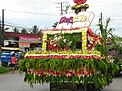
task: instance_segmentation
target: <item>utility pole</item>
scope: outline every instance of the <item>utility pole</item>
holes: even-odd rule
[[[1,27],[2,34],[1,32],[2,36],[2,45],[4,48],[4,31],[5,33],[4,28],[4,9],[2,9],[2,29]]]
[[[60,7],[61,13],[59,14],[63,15],[63,10],[66,14],[67,12],[67,6],[66,5],[64,6],[62,5],[67,2],[58,2],[55,4],[60,4]],[[62,7],[66,7],[66,9],[62,9],[64,8]]]
[[[63,2],[59,3],[61,4],[61,16],[63,13],[63,5],[62,7],[63,3],[62,5]]]
[[[0,18],[0,47],[1,49],[2,41],[2,34],[1,23],[1,15]]]

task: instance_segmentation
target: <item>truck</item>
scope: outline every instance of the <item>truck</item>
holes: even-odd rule
[[[7,67],[9,67],[11,64],[10,60],[13,53],[15,53],[16,58],[18,58],[18,56],[19,48],[5,47],[1,47],[1,56],[0,54],[1,61],[1,65]]]

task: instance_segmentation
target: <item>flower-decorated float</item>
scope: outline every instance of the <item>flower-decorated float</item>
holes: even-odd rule
[[[72,85],[74,90],[71,91],[79,91],[82,87],[86,90],[87,88],[88,90],[90,85],[93,85],[95,89],[101,89],[107,85],[112,82],[112,75],[114,74],[114,70],[116,67],[116,65],[112,63],[108,60],[106,55],[104,51],[105,47],[105,42],[103,38],[95,34],[90,27],[90,25],[94,17],[94,13],[92,12],[86,12],[86,9],[90,6],[87,4],[85,4],[86,0],[74,0],[75,5],[71,7],[76,12],[74,13],[70,13],[62,16],[56,27],[54,29],[50,30],[43,31],[42,40],[42,50],[38,50],[27,52],[25,56],[25,59],[23,60],[19,63],[20,69],[20,71],[25,72],[25,81],[32,85],[34,83],[54,83],[56,87],[58,83],[59,84],[66,85],[68,84]],[[59,87],[54,91],[59,91],[60,87]],[[53,91],[52,87],[54,86],[51,86],[51,91]],[[100,49],[104,49],[101,52]]]

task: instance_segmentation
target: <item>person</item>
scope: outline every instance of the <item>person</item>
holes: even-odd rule
[[[12,70],[12,74],[14,74],[16,63],[17,60],[14,53],[13,53],[10,61],[11,61]]]

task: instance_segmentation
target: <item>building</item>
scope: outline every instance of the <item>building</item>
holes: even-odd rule
[[[41,35],[39,34],[26,34],[11,32],[5,32],[4,35],[4,47],[9,48],[7,47],[12,48],[18,48],[26,50],[30,50],[35,48],[36,47],[41,47]]]

